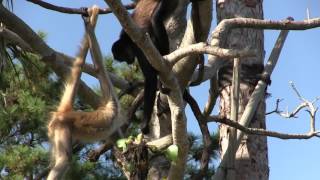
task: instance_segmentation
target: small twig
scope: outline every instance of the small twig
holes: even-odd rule
[[[85,8],[71,8],[59,6],[54,5],[50,3],[42,1],[43,0],[25,0],[27,1],[38,5],[44,8],[55,11],[63,13],[71,14],[75,14],[88,15],[88,14]],[[99,9],[99,14],[107,14],[112,13],[112,10],[109,8]],[[130,4],[124,6],[127,10],[134,9],[136,4],[134,3],[132,3]]]
[[[264,115],[269,115],[275,113],[279,114],[283,112],[280,110],[279,111],[279,106],[280,102],[284,99],[277,99],[276,102],[276,106],[274,110],[267,113]]]
[[[312,102],[312,104],[315,104],[319,99],[320,101],[320,97],[316,97]]]
[[[307,99],[303,98],[297,89],[295,85],[291,80],[289,83],[296,94],[299,98],[300,100],[305,102],[306,100]]]

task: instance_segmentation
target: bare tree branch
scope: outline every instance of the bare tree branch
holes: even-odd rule
[[[216,103],[216,101],[218,97],[219,92],[218,89],[218,81],[217,76],[215,76],[211,79],[210,84],[209,95],[208,100],[203,111],[203,115],[206,117],[207,117],[212,113],[214,106]]]
[[[231,121],[236,122],[238,121],[239,104],[240,84],[240,74],[241,68],[240,63],[241,63],[239,58],[234,58],[233,67],[232,85],[231,96],[231,111],[230,115],[231,117]],[[230,149],[230,153],[231,155],[226,157],[227,159],[226,168],[227,166],[227,179],[236,179],[235,164],[235,156],[238,148],[237,147],[236,139],[237,137],[237,129],[235,128],[231,128],[229,129],[228,140],[228,149]]]
[[[169,146],[173,143],[172,136],[170,133],[169,135],[167,135],[159,139],[152,141],[147,142],[146,144],[151,150],[155,151],[159,151],[163,150]]]
[[[225,19],[220,22],[213,32],[211,38],[210,45],[213,47],[220,47],[220,39],[225,39],[231,29],[236,28],[248,28],[261,29],[296,30],[305,30],[320,27],[320,18],[316,18],[302,21],[292,21],[293,19],[291,18],[281,21],[264,20],[248,18],[234,18],[230,19]],[[210,79],[215,76],[217,72],[223,63],[223,61],[218,55],[213,57],[209,57],[209,63],[205,67],[205,71],[203,81]],[[193,75],[193,79],[197,78],[198,70],[196,70]]]
[[[283,139],[309,139],[313,137],[320,137],[320,131],[311,131],[307,133],[303,134],[289,134],[281,133],[273,131],[269,131],[264,129],[256,128],[248,128],[244,126],[237,122],[232,121],[232,120],[215,116],[209,116],[208,118],[208,122],[217,122],[221,123],[226,124],[239,130],[247,134],[261,135],[266,136],[278,138]]]
[[[88,14],[85,8],[71,8],[59,6],[54,5],[50,3],[40,0],[25,0],[27,1],[38,5],[44,8],[55,11],[63,13],[71,14],[75,14],[88,15]],[[112,10],[109,8],[99,9],[99,14],[105,14],[112,13]],[[130,3],[132,4],[125,5],[125,8],[129,10],[135,8],[135,3]]]
[[[277,100],[276,109],[270,112],[269,114],[274,113],[276,113],[282,117],[287,118],[297,118],[297,116],[296,116],[302,109],[307,108],[308,108],[307,111],[309,114],[311,119],[310,124],[310,131],[314,132],[315,130],[315,119],[318,108],[315,107],[315,103],[319,100],[319,98],[315,98],[315,100],[311,101],[309,101],[303,97],[296,87],[292,81],[289,82],[293,90],[296,94],[299,100],[302,101],[293,111],[289,113],[288,110],[284,113],[283,112],[279,110],[279,104],[280,100],[278,98]]]
[[[196,118],[202,134],[203,138],[203,148],[200,165],[200,176],[203,177],[205,172],[207,172],[209,160],[210,160],[210,155],[211,155],[213,150],[211,137],[210,136],[210,132],[207,124],[206,117],[204,117],[198,105],[196,100],[188,93],[185,93],[184,96],[184,100],[185,98],[188,102],[194,115]]]
[[[297,118],[296,113],[297,115],[300,111],[301,110],[306,107],[308,106],[308,104],[304,102],[305,103],[301,103],[298,107],[297,106],[295,110],[289,113],[288,111],[284,113],[276,113],[285,118],[290,118],[294,117],[292,118]]]
[[[184,57],[191,55],[198,54],[202,54],[204,53],[214,55],[225,58],[245,57],[251,57],[256,55],[256,51],[255,50],[251,50],[247,48],[243,50],[225,49],[213,46],[211,46],[205,43],[196,43],[198,44],[193,44],[183,48],[180,48],[176,50],[168,55],[164,56],[164,59],[169,61],[171,65],[172,66]]]

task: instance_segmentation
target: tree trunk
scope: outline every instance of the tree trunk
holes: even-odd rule
[[[247,47],[252,47],[257,48],[258,52],[257,57],[245,59],[241,59],[242,66],[241,71],[241,75],[239,111],[239,117],[241,117],[243,111],[258,80],[256,75],[262,71],[263,60],[264,56],[264,49],[263,45],[264,41],[263,30],[245,29],[239,29],[241,28],[232,30],[226,39],[221,40],[222,44],[220,46],[225,48],[240,49]],[[267,138],[263,136],[257,136],[252,135],[244,137],[236,153],[234,165],[225,170],[233,169],[236,171],[227,171],[228,173],[232,172],[235,173],[235,179],[240,180],[266,180],[269,176],[267,142]],[[244,0],[240,1],[236,0],[227,0],[229,1],[217,0],[217,12],[218,22],[224,19],[236,17],[243,17],[263,19],[262,0]],[[230,118],[231,102],[231,96],[232,62],[222,68],[219,73],[220,101],[220,115]],[[262,100],[252,121],[249,127],[254,127],[265,128],[265,101]],[[223,157],[229,143],[230,127],[222,124],[220,127],[221,157]]]

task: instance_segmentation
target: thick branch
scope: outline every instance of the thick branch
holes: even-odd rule
[[[293,18],[290,17],[285,20],[281,21],[264,20],[248,18],[241,18],[225,19],[219,23],[214,32],[212,37],[216,39],[218,44],[214,44],[219,46],[219,40],[227,35],[231,29],[236,28],[246,28],[263,29],[267,29],[288,30],[305,30],[320,27],[320,18],[311,19],[302,21],[293,21]]]
[[[172,137],[171,133],[170,135],[165,136],[159,139],[152,141],[146,143],[148,147],[152,149],[154,151],[159,151],[163,150],[169,146],[173,143]]]
[[[31,51],[31,47],[22,39],[15,33],[3,27],[0,27],[0,37],[4,37],[2,38],[6,39],[7,43],[19,46],[22,50],[27,51]]]
[[[256,108],[258,104],[264,95],[267,84],[264,80],[259,80],[259,81],[254,91],[251,96],[243,114],[240,120],[240,124],[246,126],[250,123]],[[280,33],[276,43],[272,51],[262,74],[263,77],[266,77],[263,79],[268,79],[273,71],[275,67],[279,57],[286,38],[288,34],[288,31],[284,30],[280,32]],[[238,138],[240,137],[238,133]]]
[[[231,100],[231,111],[230,115],[233,122],[237,122],[238,120],[239,103],[240,85],[240,59],[235,57],[234,61],[232,81]],[[227,180],[232,180],[236,179],[235,169],[235,157],[238,147],[237,149],[236,143],[237,129],[233,128],[229,128],[228,139],[228,149],[230,149],[230,156],[226,156],[227,160],[226,167],[228,168],[227,171]]]
[[[224,58],[246,57],[252,57],[256,55],[256,51],[255,50],[251,50],[248,48],[241,50],[227,49],[211,46],[205,43],[198,43],[196,44],[190,45],[186,47],[177,49],[177,50],[173,52],[168,55],[164,56],[164,59],[168,60],[171,64],[172,66],[177,62],[183,58],[187,56],[198,54],[204,54],[202,53],[214,55]]]
[[[88,15],[87,10],[84,8],[71,8],[59,6],[54,5],[47,2],[45,2],[41,0],[25,0],[38,5],[44,8],[55,11],[63,13],[71,14],[75,14]],[[109,8],[99,9],[99,14],[105,14],[112,13],[112,10]],[[130,9],[134,9],[135,7],[135,3],[130,3],[132,4],[125,5],[125,8],[129,10]]]
[[[186,47],[192,44],[200,42],[206,42],[208,37],[212,21],[213,7],[213,0],[202,0],[200,1],[193,1],[191,9],[191,19],[187,22],[187,26],[185,31],[181,30],[184,34],[181,42],[179,48]],[[177,63],[175,65],[173,69],[176,76],[182,89],[189,85],[189,82],[196,82],[194,81],[189,81],[195,69],[201,60],[201,56],[194,54],[194,55],[185,57]],[[175,34],[174,38],[176,42],[173,42],[170,44],[174,47],[171,49],[176,49],[176,44],[181,40],[180,36]],[[182,24],[174,31],[181,31],[180,29],[184,29],[184,24]],[[182,17],[180,21],[184,22],[183,20],[186,14],[181,14]],[[199,73],[197,77],[198,78],[202,79],[202,73]],[[183,5],[181,5],[181,8],[187,8]]]

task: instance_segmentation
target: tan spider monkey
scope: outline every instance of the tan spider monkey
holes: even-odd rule
[[[67,80],[64,92],[56,112],[53,112],[48,127],[48,135],[52,144],[52,156],[54,161],[54,165],[48,176],[48,180],[61,179],[61,178],[68,167],[72,152],[72,142],[78,141],[85,142],[95,141],[99,140],[106,139],[123,124],[125,119],[121,117],[120,108],[109,77],[103,67],[102,57],[100,49],[94,33],[94,27],[96,23],[99,10],[98,6],[94,6],[88,10],[89,17],[84,17],[85,20],[86,30],[82,44],[72,67],[70,76]],[[81,68],[85,61],[85,55],[89,46],[94,64],[97,69],[99,82],[100,82],[102,92],[103,106],[92,112],[81,112],[73,110],[72,106],[80,79],[81,73]]]

